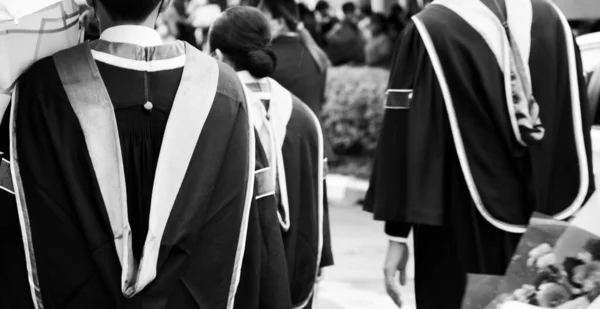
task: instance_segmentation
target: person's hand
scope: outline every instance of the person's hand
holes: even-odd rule
[[[409,249],[406,243],[390,241],[388,247],[386,258],[384,264],[384,271],[386,291],[399,308],[402,308],[402,303],[400,289],[400,285],[404,285],[406,281],[406,268],[409,256]],[[397,280],[397,273],[399,276],[399,283]]]

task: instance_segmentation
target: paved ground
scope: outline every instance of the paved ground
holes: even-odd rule
[[[363,212],[359,206],[347,206],[352,203],[346,200],[336,201],[330,206],[332,230],[332,241],[336,266],[325,270],[325,278],[320,285],[318,292],[318,301],[316,309],[397,309],[393,302],[388,298],[384,288],[383,281],[382,265],[387,245],[387,241],[383,233],[382,223],[373,221],[370,214]],[[405,303],[404,309],[414,308],[414,302],[413,279],[407,281],[403,294]],[[408,278],[414,278],[410,272]]]

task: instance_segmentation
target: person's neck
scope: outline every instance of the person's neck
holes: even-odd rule
[[[108,14],[103,10],[99,10],[98,15],[99,20],[100,24],[101,32],[109,28],[117,26],[122,26],[127,25],[148,27],[149,28],[154,29],[158,18],[158,11],[153,12],[146,18],[142,21],[118,21],[112,20]]]
[[[147,28],[154,29],[156,24],[152,21],[148,19],[143,22],[139,23],[133,22],[112,22],[112,21],[104,23],[101,23],[102,27],[101,31],[103,31],[109,28],[117,26],[126,26],[124,25],[138,26],[149,27]]]

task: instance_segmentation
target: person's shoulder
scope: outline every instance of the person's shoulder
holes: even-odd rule
[[[245,95],[243,88],[235,71],[228,65],[220,61],[218,61],[207,54],[201,51],[196,47],[182,41],[177,41],[176,46],[181,46],[181,50],[192,49],[185,52],[195,54],[195,57],[202,59],[202,63],[209,63],[213,64],[216,63],[218,67],[218,76],[216,94],[215,100],[232,102],[238,104],[244,101]],[[196,74],[205,74],[202,72],[196,72]]]
[[[218,61],[219,71],[219,75],[217,89],[217,93],[220,95],[233,100],[235,102],[239,102],[243,101],[245,97],[245,93],[242,85],[235,71],[228,65]]]
[[[33,64],[20,76],[19,81],[22,82],[25,80],[29,81],[38,80],[43,80],[48,77],[49,73],[56,72],[56,69],[54,63],[53,57],[49,56],[41,59],[37,61]]]
[[[18,88],[20,93],[27,92],[31,94],[47,95],[47,94],[57,91],[56,87],[62,85],[52,56],[49,56],[37,61],[26,70],[18,79]],[[34,93],[30,92],[34,90]]]
[[[542,21],[546,23],[559,23],[561,18],[560,13],[557,9],[556,5],[552,3],[548,0],[531,0],[532,7],[534,19],[537,20]]]
[[[301,135],[306,137],[311,136],[316,138],[319,130],[318,119],[315,113],[301,100],[297,97],[291,93],[292,99],[292,113],[290,119],[288,123],[288,130],[291,130]]]
[[[458,22],[462,22],[462,19],[451,9],[442,4],[433,3],[428,5],[421,11],[412,18],[404,31],[410,31],[419,30],[415,24],[415,20],[417,20],[425,25],[430,32],[440,32],[448,34],[457,28],[453,26]]]

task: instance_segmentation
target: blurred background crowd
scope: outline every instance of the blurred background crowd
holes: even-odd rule
[[[412,15],[417,13],[423,6],[429,2],[405,1],[404,5],[399,2],[391,3],[381,12],[373,12],[371,2],[347,1],[333,1],[321,0],[312,5],[307,2],[298,2],[300,21],[330,58],[331,63],[335,66],[350,64],[383,67],[389,67],[393,44]],[[206,43],[207,32],[213,20],[225,9],[230,5],[238,4],[239,1],[215,0],[176,0],[170,10],[159,18],[157,28],[166,41],[178,39],[185,41],[202,49]],[[99,36],[99,29],[94,18],[92,9],[82,5],[83,16],[86,27],[87,38],[94,39]]]

